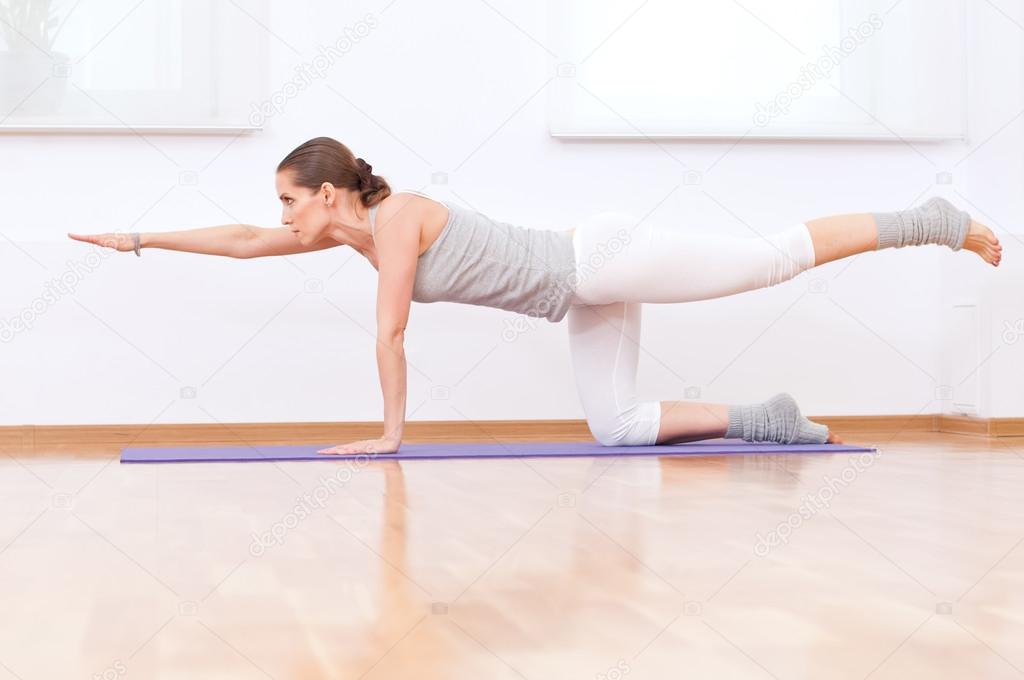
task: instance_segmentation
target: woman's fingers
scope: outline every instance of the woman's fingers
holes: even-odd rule
[[[78,234],[68,233],[68,236],[72,239],[122,251],[134,250],[134,245],[133,240],[130,234],[118,233],[88,234]]]
[[[80,235],[77,240],[78,240],[95,245],[105,245],[101,241],[101,235]]]
[[[99,240],[102,235],[100,234],[75,234],[69,233],[68,236],[75,240],[100,245]]]

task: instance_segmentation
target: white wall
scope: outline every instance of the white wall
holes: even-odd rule
[[[652,217],[689,230],[752,235],[743,222],[763,233],[826,214],[905,208],[932,194],[945,194],[1000,229],[1005,263],[994,271],[968,255],[933,246],[872,253],[821,267],[776,288],[688,305],[647,305],[640,377],[643,398],[678,399],[697,387],[701,401],[758,401],[782,389],[793,393],[808,415],[937,413],[951,404],[937,388],[956,383],[955,344],[948,341],[952,295],[968,295],[991,318],[978,337],[987,346],[998,341],[1003,319],[1024,318],[1021,306],[1021,116],[1003,128],[1022,108],[1021,53],[1024,31],[986,3],[970,1],[970,140],[959,143],[852,143],[730,142],[558,141],[546,134],[544,86],[558,61],[544,49],[546,4],[462,0],[426,5],[398,0],[382,12],[378,3],[273,3],[271,91],[293,77],[295,68],[370,12],[378,25],[318,81],[266,122],[266,132],[242,138],[150,136],[1,136],[0,321],[21,315],[73,261],[83,262],[91,247],[65,239],[64,233],[129,229],[159,231],[238,222],[275,226],[280,222],[272,171],[282,156],[310,136],[333,135],[366,159],[398,189],[411,188],[469,204],[497,219],[532,227],[565,229],[592,212],[614,208],[643,214],[668,196]],[[380,420],[382,409],[373,351],[375,271],[347,248],[292,257],[240,261],[148,249],[141,258],[117,252],[78,279],[74,293],[40,306],[31,329],[0,344],[0,424]],[[441,303],[414,304],[408,334],[409,420],[582,418],[569,363],[566,326],[536,319],[534,329],[509,344],[500,333],[513,314],[486,308]],[[979,415],[1024,415],[1020,386],[1023,342],[1005,346],[984,366]],[[1002,0],[999,8],[1024,25],[1023,2]],[[704,173],[701,185],[681,185],[687,169]],[[197,186],[177,184],[184,171],[198,172]],[[953,185],[936,185],[937,172],[953,171]],[[304,291],[312,279],[324,281],[323,293]],[[447,173],[447,185],[430,185],[436,172]],[[813,279],[824,280],[828,292],[811,292]],[[956,163],[1000,128],[967,162]],[[196,398],[181,398],[183,386],[197,388]]]
[[[1004,247],[1004,263],[995,272],[972,265],[969,259],[951,258],[943,270],[942,300],[949,314],[955,305],[976,305],[976,327],[963,329],[972,342],[947,341],[945,349],[947,382],[954,387],[954,396],[962,389],[964,401],[971,401],[975,384],[982,415],[992,417],[1020,417],[1024,411],[1024,334],[1009,329],[1024,329],[1024,267],[1020,264],[1024,256],[1024,197],[1021,193],[1024,179],[1024,2],[969,3],[971,39],[969,101],[970,148],[964,152],[965,160],[954,170],[956,198],[978,219],[990,225],[1000,237]]]

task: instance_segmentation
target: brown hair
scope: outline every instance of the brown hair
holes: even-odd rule
[[[293,150],[278,164],[277,172],[292,168],[294,172],[294,183],[317,192],[324,182],[329,182],[337,188],[358,192],[364,207],[370,207],[379,203],[391,194],[391,189],[387,181],[381,176],[372,174],[372,166],[362,159],[355,157],[347,146],[329,137],[318,137],[309,140]]]

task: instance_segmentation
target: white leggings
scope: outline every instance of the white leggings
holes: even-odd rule
[[[770,235],[746,237],[691,233],[676,227],[657,225],[626,213],[606,212],[589,217],[577,225],[573,237],[578,284],[567,315],[571,353],[577,388],[589,427],[596,440],[605,446],[655,445],[660,425],[660,401],[639,401],[636,388],[642,303],[671,303],[703,300],[776,285],[814,266],[814,251],[809,231],[804,223]]]

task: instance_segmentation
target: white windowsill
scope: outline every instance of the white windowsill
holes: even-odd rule
[[[966,135],[903,135],[871,133],[863,134],[838,134],[780,133],[776,134],[764,133],[748,134],[726,133],[700,133],[684,134],[654,133],[570,133],[550,132],[550,137],[570,139],[675,139],[698,140],[731,140],[842,141],[915,141],[924,142],[967,141]]]
[[[69,125],[65,124],[43,125],[29,125],[5,124],[0,126],[0,134],[111,134],[115,135],[136,134],[175,135],[230,135],[249,134],[264,131],[262,126],[200,125],[189,126],[185,125],[172,126],[168,125]]]

